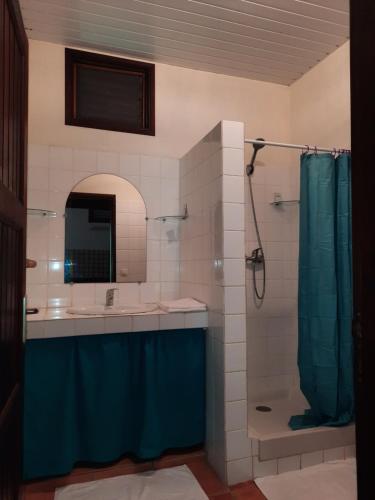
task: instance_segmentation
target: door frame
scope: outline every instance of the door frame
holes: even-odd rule
[[[1,500],[14,500],[19,497],[22,468],[22,427],[23,357],[24,307],[26,272],[26,194],[27,172],[27,122],[28,100],[28,44],[18,0],[0,0],[0,44],[2,56],[0,60],[0,99],[2,99],[0,117],[1,162],[2,174],[0,185],[0,220],[2,227],[2,250],[11,256],[8,261],[4,256],[1,267],[1,284],[5,284],[1,291],[1,316],[0,347],[10,363],[9,378],[4,376],[2,405],[0,409],[0,494]]]
[[[373,146],[375,142],[374,130],[375,104],[374,88],[375,76],[373,51],[375,43],[374,27],[375,23],[375,2],[371,0],[351,0],[350,10],[351,18],[351,91],[352,172],[353,226],[353,265],[354,311],[353,329],[355,357],[356,420],[357,468],[358,500],[372,500],[375,494],[373,478],[375,461],[373,457],[375,446],[375,393],[373,383],[375,378],[375,227],[371,211],[371,202],[375,194],[375,171]]]

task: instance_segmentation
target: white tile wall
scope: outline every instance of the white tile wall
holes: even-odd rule
[[[207,450],[209,460],[220,476],[232,484],[250,479],[252,472],[251,440],[247,436],[246,352],[246,320],[245,280],[244,183],[243,173],[244,161],[244,135],[243,124],[234,122],[222,122],[182,159],[180,176],[181,209],[186,202],[189,208],[189,218],[181,228],[180,253],[181,291],[182,295],[191,295],[208,303],[210,309],[207,354]]]
[[[249,400],[253,402],[291,397],[294,392],[298,392],[297,345],[297,310],[299,209],[297,204],[275,207],[270,205],[275,192],[281,193],[283,199],[299,199],[298,182],[298,166],[257,165],[252,179],[255,202],[260,232],[264,247],[266,262],[266,299],[261,303],[256,300],[253,289],[251,267],[246,270],[248,345],[248,364],[250,368],[248,374]],[[246,251],[248,255],[258,246],[250,203],[248,180],[245,180],[245,203]],[[256,276],[261,287],[261,272],[257,271]]]
[[[323,450],[322,450],[314,452],[308,453],[306,453],[301,455],[301,467],[303,468],[320,464],[323,462]]]
[[[342,447],[317,451],[300,455],[289,456],[271,460],[259,460],[257,447],[253,442],[257,440],[252,440],[253,459],[252,460],[252,473],[254,478],[257,478],[279,474],[297,470],[321,464],[321,463],[330,461],[341,460],[355,457],[355,446]]]
[[[277,460],[275,459],[276,460],[259,461],[258,457],[253,457],[253,474],[254,478],[258,478],[277,474]]]
[[[169,330],[190,328],[189,317],[190,313],[178,313],[170,314],[162,313],[157,311],[143,315],[95,317],[90,318],[80,317],[74,317],[58,309],[47,309],[39,313],[37,317],[33,316],[27,319],[27,339],[31,339],[60,337],[76,335],[91,335],[109,333],[123,333],[143,331],[165,330]],[[196,313],[196,328],[204,328],[207,323],[207,312]]]
[[[28,221],[27,256],[38,261],[38,267],[27,271],[27,293],[29,306],[42,307],[60,305],[83,305],[91,303],[95,300],[103,303],[105,291],[111,284],[98,287],[102,291],[98,296],[95,284],[81,285],[65,285],[63,281],[64,239],[64,213],[67,196],[76,183],[90,175],[97,173],[109,173],[119,175],[133,183],[140,191],[145,201],[149,219],[162,215],[172,215],[178,211],[179,187],[179,161],[175,159],[121,154],[114,151],[97,151],[45,145],[29,144],[28,208],[46,208],[57,212],[57,219],[48,219],[29,216]],[[179,222],[174,222],[163,225],[160,221],[149,220],[147,230],[147,282],[142,284],[124,283],[119,284],[121,302],[128,301],[170,299],[179,297]]]

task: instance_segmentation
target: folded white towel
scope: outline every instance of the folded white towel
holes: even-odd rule
[[[183,298],[179,299],[170,301],[162,301],[158,303],[159,307],[163,310],[167,312],[186,312],[203,311],[207,311],[207,306],[203,303],[192,298]]]

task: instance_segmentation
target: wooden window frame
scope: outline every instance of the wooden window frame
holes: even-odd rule
[[[155,65],[153,64],[120,58],[94,53],[65,48],[65,124],[69,125],[122,132],[154,136],[155,134]],[[108,120],[84,118],[77,116],[77,107],[76,68],[80,65],[88,66],[102,70],[107,70],[142,75],[144,79],[143,92],[143,128],[133,128],[121,123],[117,120]]]

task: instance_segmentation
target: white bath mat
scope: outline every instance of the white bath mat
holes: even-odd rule
[[[256,483],[268,500],[315,500],[319,499],[330,500],[357,500],[356,483],[356,464],[354,459],[330,462],[311,467],[308,467],[302,470],[285,473],[279,475],[256,479]]]
[[[187,465],[181,466],[136,474],[122,476],[101,480],[67,486],[56,490],[54,500],[209,500]]]

